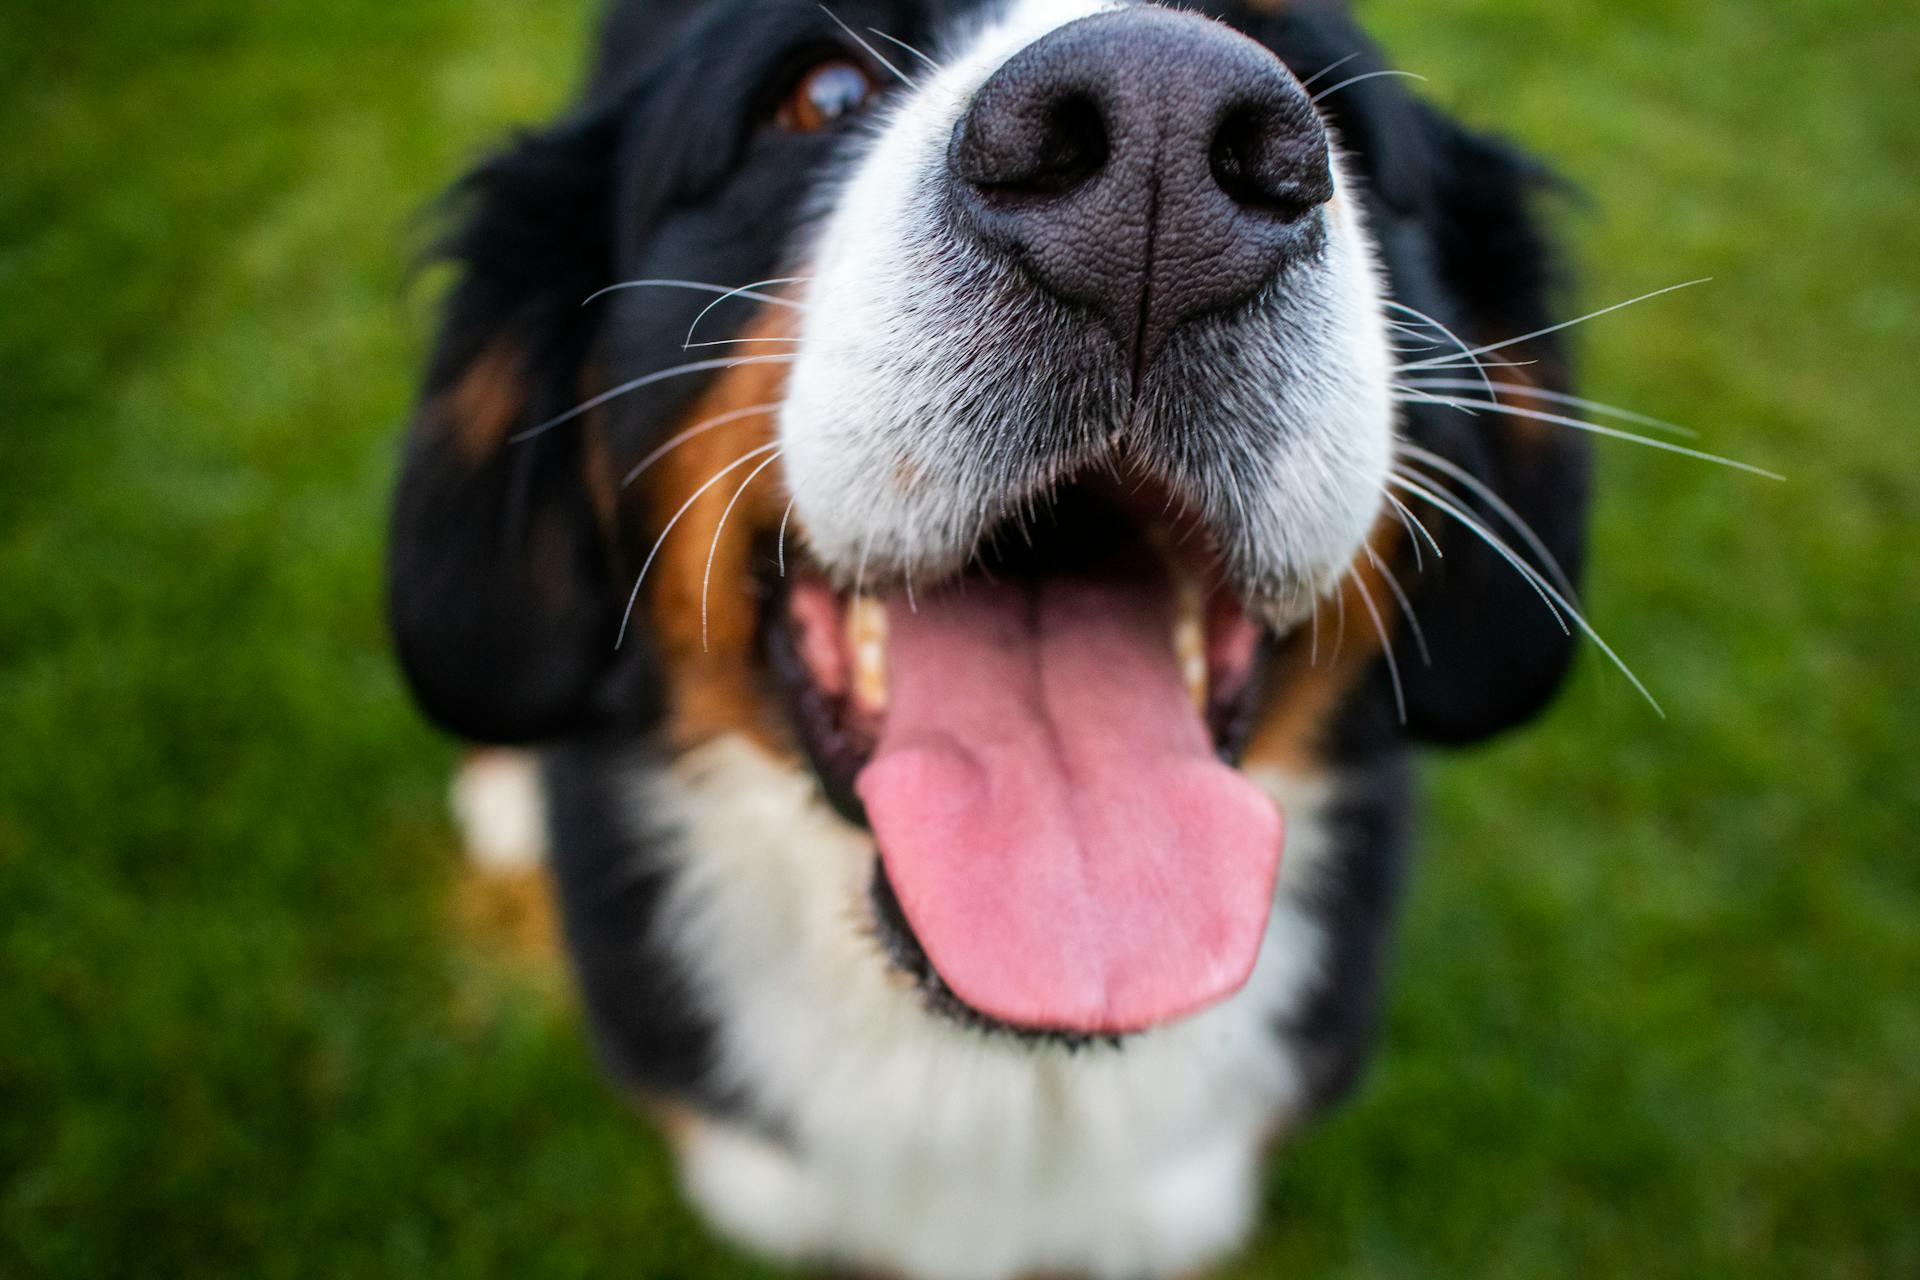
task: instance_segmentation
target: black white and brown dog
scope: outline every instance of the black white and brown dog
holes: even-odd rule
[[[1267,1147],[1350,1088],[1366,1055],[1410,832],[1410,749],[1480,740],[1534,716],[1559,686],[1573,649],[1564,618],[1583,556],[1587,455],[1541,411],[1571,402],[1549,311],[1550,258],[1531,208],[1539,167],[1413,97],[1336,3],[1215,1],[1190,10],[1098,0],[627,0],[612,13],[579,106],[486,162],[459,187],[454,286],[398,484],[390,567],[391,616],[406,674],[429,716],[467,740],[535,746],[562,919],[595,1037],[611,1074],[665,1117],[688,1193],[727,1234],[769,1253],[934,1280],[1175,1274],[1222,1255],[1248,1231]]]

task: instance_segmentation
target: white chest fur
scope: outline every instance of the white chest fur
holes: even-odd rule
[[[1301,899],[1326,851],[1326,786],[1278,774],[1254,775],[1284,807],[1288,842],[1272,917],[1255,973],[1236,996],[1195,1017],[1115,1046],[1072,1050],[969,1029],[928,1012],[906,978],[885,962],[866,908],[874,854],[870,838],[835,817],[808,776],[731,737],[684,756],[648,796],[648,825],[672,824],[680,865],[665,937],[719,1022],[718,1073],[786,1130],[782,1145],[721,1122],[699,1121],[681,1144],[682,1172],[690,1195],[723,1230],[774,1256],[883,1268],[919,1280],[994,1280],[1045,1271],[1122,1278],[1162,1275],[1201,1264],[1239,1241],[1253,1216],[1263,1143],[1300,1103],[1300,1079],[1275,1026],[1302,1001],[1320,967],[1325,938]]]

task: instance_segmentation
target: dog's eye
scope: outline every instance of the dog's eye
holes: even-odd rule
[[[812,132],[824,129],[864,106],[878,87],[862,66],[849,58],[835,57],[816,64],[803,72],[778,106],[775,118],[781,127],[796,132]]]

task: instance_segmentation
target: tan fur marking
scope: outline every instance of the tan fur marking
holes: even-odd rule
[[[491,459],[520,420],[526,405],[520,355],[515,345],[503,339],[491,343],[471,363],[454,384],[438,396],[429,411],[448,434],[462,458],[476,466]]]
[[[1485,373],[1494,384],[1491,399],[1505,405],[1578,417],[1578,412],[1527,394],[1523,388],[1563,393],[1570,390],[1565,368],[1529,343],[1500,351],[1489,358],[1509,362],[1511,367],[1488,368]],[[1516,444],[1532,448],[1551,445],[1564,436],[1567,429],[1519,414],[1503,413],[1495,418],[1496,430]],[[1488,397],[1487,389],[1481,388],[1438,393],[1476,402]],[[1456,370],[1457,376],[1478,379],[1475,370]]]
[[[702,494],[673,527],[648,573],[644,604],[652,636],[668,669],[672,693],[671,729],[677,747],[685,750],[727,731],[743,731],[768,748],[788,752],[787,732],[774,715],[755,651],[758,608],[752,553],[756,539],[776,530],[788,500],[782,467],[776,459],[746,484],[769,455],[761,454],[743,462]],[[661,458],[641,480],[648,519],[647,546],[694,492],[729,465],[774,439],[776,419],[771,413],[740,418],[694,436]],[[748,363],[722,372],[693,407],[680,431],[753,405],[778,403],[784,391],[785,363]],[[791,334],[791,311],[769,306],[742,337],[782,337]],[[734,504],[723,531],[718,525],[730,502]],[[705,628],[701,625],[704,582]]]
[[[1502,352],[1502,358],[1510,358],[1517,367],[1498,369],[1494,399],[1517,407],[1559,412],[1555,407],[1521,391],[1502,388],[1497,384],[1504,382],[1532,389],[1560,390],[1555,379],[1536,377],[1532,368],[1522,365],[1534,357],[1524,348],[1517,348],[1511,356]],[[1531,447],[1547,442],[1560,428],[1519,414],[1500,414],[1499,428],[1517,442]],[[1457,394],[1478,398],[1472,391]]]
[[[1243,755],[1245,765],[1272,765],[1306,776],[1320,772],[1327,726],[1345,698],[1381,653],[1381,642],[1367,609],[1369,596],[1391,638],[1402,621],[1394,594],[1370,559],[1363,552],[1341,582],[1339,603],[1323,602],[1319,608],[1317,656],[1310,626],[1293,634],[1275,657],[1266,704]],[[1397,572],[1405,539],[1404,530],[1391,516],[1382,516],[1367,541],[1381,563]],[[1335,651],[1335,616],[1344,608],[1344,633]]]

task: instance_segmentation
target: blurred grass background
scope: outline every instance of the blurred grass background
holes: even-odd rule
[[[598,1080],[556,974],[482,946],[451,906],[459,865],[441,805],[453,749],[416,721],[392,671],[377,607],[383,504],[431,301],[405,283],[422,205],[486,143],[560,105],[581,60],[588,6],[494,0],[235,4],[23,5],[0,31],[0,909],[0,1276],[763,1275],[705,1237],[678,1202],[661,1149]],[[1592,613],[1668,707],[1662,723],[1592,656],[1546,726],[1430,771],[1432,835],[1408,905],[1382,1058],[1359,1099],[1273,1167],[1267,1228],[1232,1276],[1920,1276],[1920,570],[1920,443],[1911,406],[1920,300],[1920,10],[1899,2],[1757,5],[1738,0],[1370,0],[1372,27],[1441,102],[1530,143],[1586,188],[1592,209],[1565,217],[1592,305],[1705,274],[1716,282],[1604,319],[1581,332],[1588,394],[1702,427],[1708,446],[1788,473],[1778,486],[1623,445],[1604,448]]]

